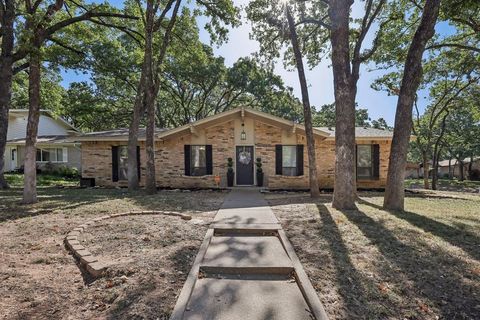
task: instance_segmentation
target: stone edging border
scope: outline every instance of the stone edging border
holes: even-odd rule
[[[86,248],[80,244],[79,237],[86,229],[93,226],[101,221],[124,216],[137,215],[148,215],[152,214],[157,215],[162,215],[177,216],[184,220],[191,220],[192,216],[186,214],[166,211],[129,211],[110,215],[106,215],[101,217],[92,219],[70,231],[65,237],[64,242],[67,249],[79,260],[80,264],[87,272],[91,277],[96,278],[101,277],[111,264],[103,262],[96,257]]]

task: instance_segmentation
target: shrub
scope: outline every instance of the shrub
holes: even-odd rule
[[[233,160],[230,156],[227,160],[227,171],[229,172],[233,172]]]
[[[256,161],[257,173],[262,173],[263,171],[262,166],[262,162],[260,157],[258,157],[257,159],[256,157]]]
[[[69,179],[75,179],[80,177],[79,172],[77,168],[70,168],[66,166],[62,166],[55,170],[55,174]]]

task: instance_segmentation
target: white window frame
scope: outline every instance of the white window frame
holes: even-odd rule
[[[67,163],[68,161],[68,148],[66,147],[45,147],[43,148],[37,148],[37,152],[40,151],[40,160],[36,160],[36,163]],[[43,153],[48,151],[52,155],[52,150],[56,150],[53,154],[55,154],[55,160],[49,159],[51,160],[43,160]],[[62,160],[60,161],[57,160],[57,156],[59,152],[62,154]],[[37,157],[37,154],[34,156]]]
[[[190,175],[193,176],[205,176],[207,171],[207,153],[206,155],[207,150],[207,146],[205,145],[190,145]],[[205,158],[204,161],[204,166],[195,166],[195,149],[197,148],[203,148],[203,154]],[[201,154],[199,149],[199,156]],[[199,161],[200,163],[200,159],[198,159]]]
[[[298,146],[296,145],[282,145],[282,175],[285,176],[297,176],[298,174],[298,157],[297,159]],[[289,166],[289,167],[284,166],[285,148],[291,148],[295,151],[293,151],[293,156],[295,160],[295,164],[293,167]],[[285,174],[286,170],[284,169],[289,169],[291,170],[293,174]]]

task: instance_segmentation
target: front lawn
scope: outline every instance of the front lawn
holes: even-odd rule
[[[39,203],[32,205],[21,205],[22,190],[18,188],[0,191],[0,319],[168,319],[207,229],[208,224],[223,201],[225,193],[209,191],[187,192],[160,191],[157,195],[148,196],[141,192],[130,194],[124,189],[88,189],[47,187],[39,189]],[[101,216],[132,210],[150,210],[183,212],[192,215],[193,220],[185,221],[177,217],[158,215],[144,215],[121,217],[108,220],[86,230],[82,237],[82,243],[98,257],[115,263],[106,276],[94,282],[83,276],[74,259],[64,247],[63,241],[67,232],[89,219]]]
[[[79,178],[69,178],[58,175],[50,174],[46,174],[42,173],[37,175],[37,187],[62,186],[68,186],[70,187],[75,186],[79,186]],[[23,187],[24,181],[24,174],[17,174],[9,173],[5,174],[5,178],[11,187]]]
[[[331,208],[331,195],[325,195],[320,201],[312,201],[306,194],[271,194],[267,197],[275,213],[280,220],[331,319],[477,319],[480,312],[480,196],[446,192],[412,195],[406,198],[406,212],[387,212],[381,209],[382,193],[360,193],[357,211],[339,211]]]
[[[474,193],[480,193],[480,181],[472,181],[468,180],[460,181],[456,179],[438,179],[438,190],[447,191],[465,192]],[[424,187],[424,183],[423,179],[405,179],[405,187],[413,189],[420,189]],[[430,183],[431,185],[431,178]]]

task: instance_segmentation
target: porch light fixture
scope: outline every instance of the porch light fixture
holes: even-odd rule
[[[242,123],[242,129],[241,136],[241,140],[246,140],[246,133],[244,129],[244,123]]]

